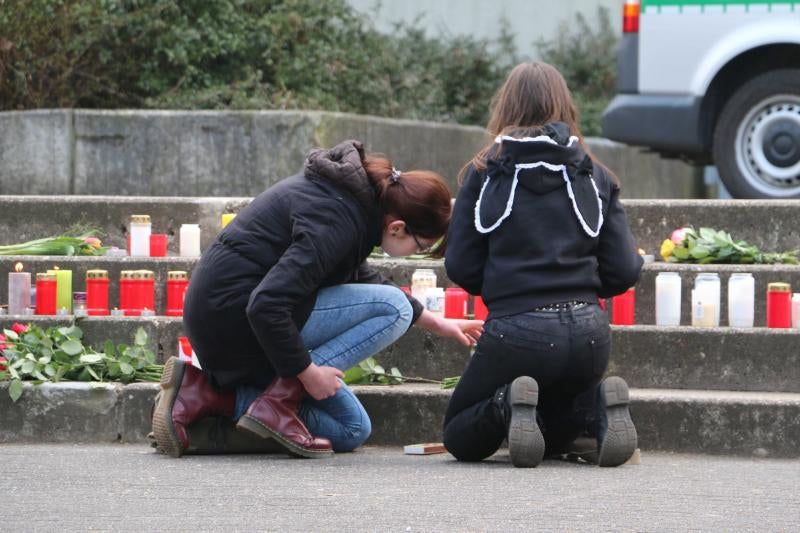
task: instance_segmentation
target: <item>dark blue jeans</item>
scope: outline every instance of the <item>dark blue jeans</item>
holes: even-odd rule
[[[476,350],[451,397],[444,422],[444,443],[450,453],[462,461],[479,461],[494,454],[508,434],[499,408],[493,400],[495,391],[520,376],[532,376],[539,384],[539,404],[537,411],[541,428],[545,438],[547,454],[557,453],[578,437],[594,418],[597,387],[607,367],[610,353],[610,330],[606,313],[597,305],[589,305],[580,309],[555,312],[531,312],[489,320],[486,324]]]

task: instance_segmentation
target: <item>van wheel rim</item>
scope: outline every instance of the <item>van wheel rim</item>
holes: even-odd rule
[[[736,134],[735,147],[736,162],[740,172],[749,185],[766,195],[776,197],[788,197],[800,193],[800,124],[800,95],[774,95],[752,107],[741,122]]]

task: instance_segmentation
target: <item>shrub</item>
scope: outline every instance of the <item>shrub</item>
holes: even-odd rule
[[[389,36],[376,32],[367,18],[339,0],[0,0],[0,109],[27,109],[48,107],[214,109],[315,109],[485,125],[491,96],[518,59],[511,37],[503,32],[495,42],[466,37],[430,38],[414,24],[398,25]],[[595,33],[581,15],[574,33],[565,26],[553,43],[540,43],[543,58],[563,70],[585,115],[584,133],[593,134],[599,106],[613,87],[613,44],[606,10]]]
[[[616,50],[618,38],[612,27],[608,8],[600,6],[597,11],[595,28],[581,12],[577,14],[574,22],[561,22],[556,38],[551,41],[537,41],[537,47],[543,61],[550,63],[562,72],[572,92],[581,115],[581,127],[584,135],[601,135],[600,115],[615,93],[616,77]]]

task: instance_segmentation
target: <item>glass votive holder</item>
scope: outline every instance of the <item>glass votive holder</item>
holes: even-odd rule
[[[117,317],[124,317],[124,310],[116,308],[112,308],[110,312],[110,316]]]
[[[155,312],[153,310],[146,308],[144,308],[141,312],[140,316],[143,317],[153,317],[155,316]]]
[[[4,316],[8,314],[7,307],[5,306],[0,306],[0,316]]]
[[[35,309],[31,307],[24,307],[23,310],[22,314],[26,316],[31,316],[35,314]]]
[[[59,316],[66,316],[70,315],[70,311],[65,307],[61,307],[63,308],[58,309],[56,314]]]

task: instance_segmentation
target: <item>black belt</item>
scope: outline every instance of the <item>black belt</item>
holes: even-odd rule
[[[535,308],[534,311],[539,312],[558,312],[573,309],[573,310],[582,308],[591,305],[587,302],[583,301],[570,301],[564,302],[550,304],[543,306]]]

